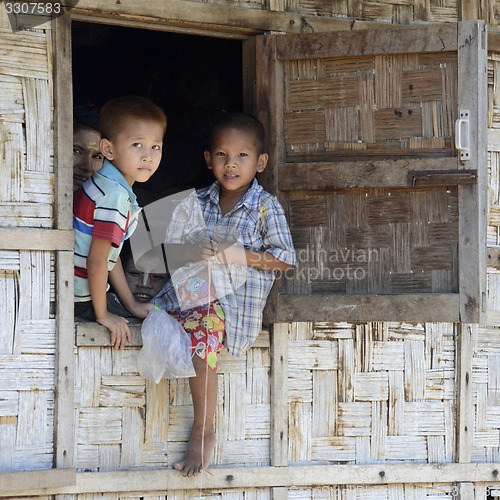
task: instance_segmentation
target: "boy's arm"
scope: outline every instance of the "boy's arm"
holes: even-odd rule
[[[119,257],[113,269],[109,274],[109,281],[118,295],[121,301],[127,310],[135,316],[139,318],[145,318],[148,314],[153,305],[152,303],[140,303],[136,301],[128,285],[120,258]]]
[[[112,314],[107,311],[106,296],[106,292],[108,276],[108,269],[107,258],[111,245],[111,241],[94,238],[93,237],[87,259],[87,270],[91,297],[96,317],[96,321],[109,329],[111,333],[111,345],[117,349],[120,349],[124,347],[127,340],[131,342],[131,336],[126,319]]]
[[[285,271],[294,267],[294,266],[281,261],[269,252],[252,250],[238,247],[227,242],[220,242],[219,250],[215,254],[218,261],[225,264],[228,263],[233,263],[240,264],[268,271]]]

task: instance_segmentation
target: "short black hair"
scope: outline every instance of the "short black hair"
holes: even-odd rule
[[[144,120],[150,120],[156,122],[162,126],[164,133],[167,125],[167,119],[163,110],[149,99],[141,96],[130,95],[115,98],[109,101],[102,107],[100,115],[100,130],[102,137],[107,139],[112,140],[118,135],[123,128],[126,119],[130,118]]]
[[[264,153],[265,143],[265,131],[263,126],[259,120],[253,116],[249,114],[241,112],[224,113],[219,117],[213,126],[209,139],[208,148],[212,150],[215,139],[218,135],[221,132],[228,129],[235,129],[249,134],[254,137],[258,151],[258,155]]]

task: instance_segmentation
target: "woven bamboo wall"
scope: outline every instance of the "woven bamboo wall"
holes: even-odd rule
[[[192,423],[192,407],[189,387],[186,379],[167,381],[163,380],[157,385],[146,381],[137,374],[138,347],[127,348],[122,352],[113,351],[108,347],[90,347],[83,342],[78,348],[76,362],[76,467],[81,470],[104,471],[138,468],[170,466],[183,457]],[[269,335],[263,332],[252,349],[243,358],[235,358],[226,354],[221,357],[218,373],[219,389],[216,425],[218,429],[215,464],[269,465],[270,442]]]
[[[287,61],[284,66],[285,96],[284,136],[286,147],[286,162],[309,161],[321,161],[323,154],[331,161],[335,158],[359,159],[365,157],[373,159],[432,155],[432,157],[449,156],[453,153],[452,138],[456,112],[457,91],[456,84],[457,65],[456,53],[438,53],[345,57]]]
[[[452,324],[428,324],[372,323],[357,325],[333,323],[291,323],[288,343],[289,463],[449,463],[456,459],[457,330]],[[117,354],[108,347],[77,344],[75,363],[75,465],[80,470],[105,471],[169,466],[182,455],[188,437],[192,411],[186,382],[163,382],[157,386],[144,382],[136,372],[137,345]],[[50,252],[0,251],[1,326],[0,331],[0,471],[51,468],[53,456],[53,435],[55,326],[51,304],[54,300],[53,256]],[[52,227],[53,191],[51,119],[52,86],[47,63],[51,46],[50,33],[33,31],[12,37],[8,30],[0,31],[0,172],[0,226]],[[242,360],[223,355],[220,366],[215,464],[269,465],[270,459],[271,405],[269,379],[270,359],[269,338],[265,332]],[[488,287],[489,325],[473,330],[473,387],[474,431],[472,460],[477,461],[500,461],[500,272],[490,269]],[[457,2],[450,0],[429,0],[416,9],[405,1],[355,2],[343,0],[331,2],[288,2],[286,10],[405,23],[416,21],[457,22]],[[454,484],[408,484],[395,486],[291,488],[285,493],[288,499],[401,499],[457,497]],[[490,218],[487,243],[500,246],[500,147],[490,143]],[[193,489],[168,493],[168,499],[271,499],[271,489],[200,491],[198,482]],[[500,130],[500,57],[492,54],[489,68],[490,130]],[[136,494],[66,495],[77,500],[139,498]],[[484,18],[494,23],[499,3],[491,2]],[[486,498],[486,487],[477,484],[476,498]],[[142,491],[141,498],[158,500],[166,498]],[[259,3],[241,2],[245,7],[261,7]]]
[[[3,250],[0,256],[0,472],[8,471],[51,468],[53,464],[55,319],[52,308],[54,301],[54,256],[52,252]],[[53,225],[54,184],[53,173],[52,101],[51,46],[51,33],[43,30],[13,34],[4,19],[0,20],[0,75],[0,227],[49,228]]]
[[[479,462],[500,461],[500,455],[500,291],[500,271],[496,269],[488,269],[488,325],[477,329],[474,338],[473,378],[474,382],[474,424],[473,460]],[[500,128],[500,116],[499,112],[500,102],[500,54],[489,54],[488,79],[489,105],[489,172],[489,209],[488,246],[500,246],[500,200],[499,196],[500,180],[499,162],[500,158],[500,145],[496,138]]]
[[[297,162],[392,159],[454,156],[453,132],[457,106],[456,72],[457,68],[456,53],[440,53],[366,56],[291,60],[284,63],[284,135],[287,165],[279,173],[288,179],[287,169]],[[287,281],[285,291],[298,294],[331,293],[354,294],[375,293],[458,292],[458,198],[456,188],[446,187],[423,190],[378,188],[315,193],[307,189],[309,178],[303,177],[304,190],[297,188],[286,196],[294,242],[299,254],[299,265],[294,279]]]

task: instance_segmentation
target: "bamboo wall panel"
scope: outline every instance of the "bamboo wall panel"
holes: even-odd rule
[[[2,325],[0,331],[0,472],[51,468],[53,457],[55,322],[50,306],[53,295],[51,291],[53,280],[52,258],[48,252],[4,251],[0,253],[0,297]]]
[[[140,349],[131,347],[121,352],[112,351],[109,347],[81,347],[76,358],[75,406],[76,418],[76,467],[82,470],[102,471],[119,470],[140,467],[166,467],[181,459],[185,451],[192,422],[192,403],[187,379],[163,380],[157,385],[144,380],[137,374],[137,355]],[[218,406],[216,412],[217,440],[214,457],[214,464],[269,465],[270,435],[269,334],[263,333],[254,347],[243,358],[234,358],[226,354],[221,357],[218,374],[219,380]]]
[[[407,325],[386,323],[373,323],[358,325],[327,323],[294,323],[289,341],[289,462],[333,463],[416,462],[453,462],[455,441],[455,332],[452,324]]]
[[[490,268],[488,272],[488,294],[487,301],[488,319],[487,324],[473,330],[473,415],[474,429],[471,456],[474,462],[489,462],[500,461],[500,359],[498,355],[500,351],[500,273],[498,269]],[[492,140],[488,140],[489,160],[489,211],[487,241],[489,246],[500,245],[500,143],[496,140],[497,132],[500,127],[500,53],[490,53],[488,71],[488,93],[489,107],[488,126]]]
[[[443,293],[456,292],[458,288],[457,256],[458,250],[458,205],[456,188],[437,187],[424,190],[390,189],[373,189],[326,192],[295,191],[289,194],[289,219],[298,260],[294,279],[285,280],[285,292],[298,294],[333,293],[363,294],[370,293],[403,293],[424,292]]]
[[[391,157],[454,156],[452,138],[456,112],[456,53],[411,54],[329,58],[313,60],[293,60],[284,63],[285,95],[284,135],[286,146],[286,162],[332,160],[341,157],[356,159],[367,156],[371,159],[379,157]]]
[[[2,173],[2,182],[0,182],[0,225],[4,227],[38,227],[49,228],[53,226],[54,183],[52,118],[53,112],[51,83],[49,75],[51,52],[51,35],[46,32],[26,31],[13,33],[7,29],[0,29],[0,169]]]

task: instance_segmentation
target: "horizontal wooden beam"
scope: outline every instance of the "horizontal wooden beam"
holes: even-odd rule
[[[500,464],[485,463],[483,464],[402,464],[346,465],[317,465],[278,467],[241,467],[237,468],[217,467],[209,467],[210,474],[196,477],[186,477],[174,470],[135,470],[115,472],[76,473],[76,486],[55,486],[42,489],[0,490],[0,497],[99,493],[136,493],[133,496],[166,494],[175,490],[198,490],[202,484],[203,490],[247,488],[263,488],[282,487],[289,488],[334,486],[335,485],[363,485],[416,484],[431,483],[438,484],[464,482],[497,482]]]
[[[39,492],[49,488],[58,488],[72,486],[76,485],[76,471],[73,469],[53,469],[49,470],[25,471],[18,472],[0,473],[0,496],[6,496],[4,492],[11,492],[8,494],[15,497],[16,491],[25,490],[30,490]]]
[[[95,322],[84,322],[75,317],[76,341],[76,347],[111,347],[110,334],[109,330],[105,327]],[[142,321],[135,318],[129,318],[129,323],[132,339],[130,343],[127,343],[127,347],[141,347],[142,345],[141,329]]]
[[[207,36],[217,36],[243,39],[263,32],[282,32],[299,33],[305,29],[316,32],[363,29],[379,26],[386,27],[388,24],[342,19],[330,19],[318,16],[265,10],[218,4],[198,3],[187,2],[183,0],[151,0],[147,2],[143,0],[128,0],[124,3],[113,0],[80,0],[76,8],[71,11],[72,18],[75,20],[107,23],[195,34],[203,34]]]
[[[394,321],[420,323],[424,321],[429,322],[460,322],[459,311],[459,294],[428,294],[372,295],[279,295],[278,304],[273,321],[278,322],[285,322],[292,321],[297,322],[313,320],[317,321],[354,322],[377,321]]]
[[[278,36],[276,46],[278,60],[332,57],[385,54],[456,51],[458,47],[457,36],[457,24],[445,24],[396,27],[392,27],[384,32],[377,30],[359,30],[355,38],[351,33],[339,32],[327,39],[318,33],[306,33],[294,34],[284,38]]]
[[[110,334],[107,328],[95,322],[84,322],[77,319],[75,323],[76,335],[76,347],[111,347]],[[132,338],[131,342],[127,344],[127,347],[142,347],[142,341],[141,330],[142,320],[135,318],[129,318],[129,327],[131,332]],[[255,347],[269,347],[269,330],[264,328],[254,344]]]
[[[278,166],[278,187],[280,191],[301,190],[305,189],[312,190],[330,190],[350,188],[399,187],[407,187],[412,184],[408,180],[408,173],[415,170],[427,172],[448,170],[457,172],[458,163],[456,158],[434,158],[430,159],[383,161],[328,162],[322,163],[290,163]]]
[[[30,250],[45,251],[74,250],[74,232],[70,230],[36,229],[12,228],[0,228],[0,250]]]

